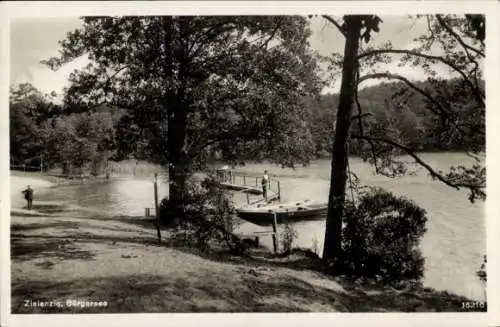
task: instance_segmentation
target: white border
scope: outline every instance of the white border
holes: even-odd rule
[[[81,16],[88,15],[108,15],[112,13],[118,15],[239,15],[282,15],[326,14],[367,14],[402,15],[412,13],[436,13],[440,12],[453,13],[477,13],[482,12],[491,14],[498,7],[494,1],[477,0],[469,1],[399,1],[394,1],[101,1],[15,1],[3,3],[4,9],[10,17],[30,17],[34,18],[42,16],[49,17]]]
[[[10,269],[10,186],[9,171],[10,167],[9,144],[9,100],[8,102],[9,92],[10,60],[10,28],[6,13],[2,9],[2,4],[0,4],[0,87],[0,177],[0,242],[1,240],[0,249],[0,279],[0,324],[4,324],[4,320],[10,310]]]
[[[487,137],[486,148],[487,188],[486,215],[487,248],[488,262],[487,266],[488,282],[487,289],[488,305],[491,323],[496,326],[500,325],[500,258],[498,254],[500,247],[500,240],[499,236],[500,226],[500,209],[499,205],[500,195],[500,171],[496,168],[499,167],[500,151],[499,141],[500,139],[500,114],[498,109],[500,105],[500,100],[498,92],[498,85],[500,85],[500,45],[499,41],[500,33],[500,25],[498,19],[500,5],[492,10],[497,15],[486,19],[486,26],[487,36],[485,69],[486,91],[486,133]]]
[[[496,258],[500,243],[497,236],[500,229],[498,203],[500,179],[497,170],[500,149],[495,144],[500,123],[498,98],[499,72],[498,40],[500,29],[498,22],[499,3],[490,1],[434,1],[430,2],[398,1],[302,1],[240,1],[144,2],[14,2],[0,3],[1,43],[1,89],[0,131],[2,135],[0,163],[1,171],[1,240],[2,267],[1,276],[1,326],[31,326],[36,325],[65,326],[69,325],[78,326],[98,325],[109,326],[135,325],[210,326],[233,326],[238,324],[259,326],[346,325],[376,325],[435,326],[480,326],[500,324],[500,306],[494,290],[500,290],[500,278],[494,278],[499,270]],[[58,17],[92,15],[153,15],[166,14],[219,15],[252,14],[365,14],[396,15],[438,13],[483,13],[487,15],[487,54],[485,74],[487,91],[487,166],[496,168],[488,170],[488,200],[486,204],[487,219],[488,269],[489,284],[488,288],[489,314],[479,313],[397,314],[393,313],[321,314],[125,314],[71,315],[10,315],[10,283],[9,218],[10,198],[9,194],[8,115],[9,55],[9,17],[16,18]]]

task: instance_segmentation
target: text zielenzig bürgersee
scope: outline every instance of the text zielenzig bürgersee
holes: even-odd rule
[[[105,308],[109,305],[107,301],[103,301],[81,300],[68,299],[64,301],[55,300],[51,301],[39,300],[24,300],[24,307],[27,308],[83,308],[81,309],[90,308]]]

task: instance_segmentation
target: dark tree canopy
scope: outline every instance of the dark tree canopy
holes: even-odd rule
[[[10,88],[10,97],[9,101],[10,105],[10,152],[11,164],[39,165],[44,152],[43,130],[41,126],[43,122],[50,118],[61,114],[62,107],[54,103],[54,98],[55,94],[47,95],[43,94],[29,83],[24,83]]]
[[[169,184],[169,197],[173,208],[184,208],[186,182],[195,169],[202,167],[209,156],[215,157],[218,153],[239,161],[267,158],[276,163],[291,166],[295,163],[308,163],[313,154],[311,134],[303,123],[305,118],[301,100],[305,95],[319,92],[321,87],[315,55],[310,48],[307,40],[310,34],[307,18],[295,16],[150,16],[146,17],[84,17],[82,28],[72,31],[63,42],[60,56],[49,60],[47,64],[54,68],[86,54],[91,62],[84,70],[76,72],[70,78],[72,83],[66,93],[66,102],[77,106],[92,107],[104,102],[127,110],[119,132],[123,132],[119,155],[139,153],[157,163],[168,164]]]
[[[311,157],[309,150],[311,142],[308,129],[300,123],[304,120],[301,101],[302,96],[320,91],[315,54],[310,50],[307,40],[310,34],[307,19],[295,16],[169,17],[153,17],[86,17],[82,28],[70,33],[62,43],[61,56],[47,61],[51,67],[56,68],[86,53],[92,63],[85,69],[70,76],[72,84],[66,93],[66,101],[77,106],[90,107],[105,102],[128,110],[122,121],[123,143],[121,153],[125,157],[131,149],[136,155],[153,158],[158,162],[166,163],[168,158],[167,133],[167,106],[174,105],[181,97],[183,110],[186,114],[186,151],[191,158],[202,159],[205,151],[218,151],[238,161],[266,158],[289,166],[296,162],[307,162]]]

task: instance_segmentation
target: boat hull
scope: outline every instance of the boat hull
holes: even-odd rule
[[[301,210],[296,210],[282,211],[276,210],[277,223],[283,223],[295,221],[312,220],[316,220],[325,219],[327,211],[327,206],[322,206],[315,208],[305,208]],[[238,217],[256,224],[261,225],[272,225],[274,218],[274,213],[269,211],[261,210],[262,211],[241,209],[237,211]]]

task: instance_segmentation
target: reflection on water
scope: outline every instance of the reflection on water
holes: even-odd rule
[[[52,189],[40,198],[44,200],[64,201],[66,204],[76,206],[82,209],[84,213],[107,216],[124,215],[132,216],[143,215],[145,207],[154,207],[154,189],[152,180],[130,178],[99,182],[89,182],[78,185],[63,187]],[[168,189],[166,183],[158,183],[158,190],[160,199],[167,194]]]
[[[428,231],[422,241],[421,248],[427,260],[426,265],[425,284],[436,289],[444,289],[476,299],[483,299],[483,290],[475,274],[481,263],[481,259],[486,250],[485,239],[485,224],[483,202],[472,204],[468,202],[465,192],[457,191],[437,182],[432,181],[424,173],[395,180],[373,175],[371,167],[357,160],[352,160],[351,167],[364,184],[382,187],[414,200],[428,212]],[[152,179],[121,179],[97,184],[93,183],[76,186],[53,189],[42,197],[48,200],[64,200],[68,203],[85,209],[86,214],[111,216],[116,215],[143,215],[145,207],[154,207],[154,195]],[[282,202],[310,199],[327,202],[330,173],[330,160],[318,160],[308,167],[300,167],[295,170],[278,168],[271,165],[253,164],[242,167],[241,171],[254,174],[260,174],[266,169],[273,175],[280,175]],[[313,240],[317,240],[321,250],[323,243],[325,220],[293,223],[299,235],[294,245],[312,248]],[[468,158],[459,154],[428,154],[425,158],[439,169],[445,169],[454,164],[461,163]],[[246,202],[246,196],[235,193],[234,200],[237,204]],[[160,182],[159,189],[160,198],[167,194],[167,186]],[[243,231],[251,227],[251,223],[245,223],[239,228]],[[271,247],[271,239],[262,238],[262,243]]]

